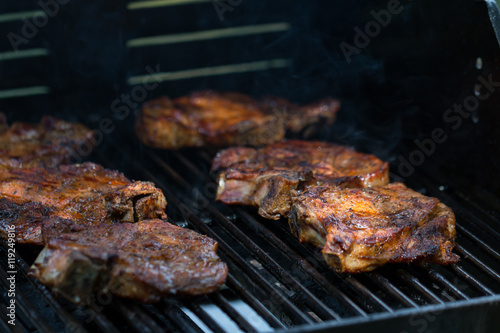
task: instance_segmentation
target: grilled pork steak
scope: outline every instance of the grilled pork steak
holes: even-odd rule
[[[340,272],[354,273],[371,270],[387,263],[406,263],[414,261],[447,264],[456,262],[459,258],[452,251],[455,240],[455,217],[451,209],[435,198],[425,196],[409,189],[403,183],[392,183],[385,186],[372,188],[343,188],[332,186],[309,187],[303,192],[294,197],[289,218],[289,223],[293,234],[297,236],[301,242],[310,242],[316,246],[321,247],[323,255],[328,264]]]
[[[150,182],[132,182],[119,172],[105,169],[98,165],[90,163],[75,165],[66,165],[53,168],[0,169],[0,207],[5,209],[0,215],[0,226],[1,236],[5,237],[4,230],[10,224],[16,225],[16,242],[42,245],[40,221],[56,216],[66,219],[70,219],[84,225],[119,222],[135,222],[140,220],[165,217],[166,200],[161,191]]]
[[[265,107],[270,108],[276,115],[284,114],[286,121],[286,129],[293,133],[298,133],[311,126],[320,123],[320,122],[325,125],[332,125],[335,120],[340,107],[340,101],[332,98],[328,98],[309,104],[302,106],[297,105],[282,98],[267,96],[262,99],[261,104]]]
[[[93,147],[94,142],[94,137],[93,132],[83,125],[64,121],[48,116],[43,117],[40,124],[35,124],[16,122],[9,127],[6,122],[5,116],[0,112],[0,166],[17,168],[24,167],[33,167],[37,166],[46,167],[52,167],[69,162],[71,157],[80,146],[85,145],[87,149]]]
[[[306,106],[299,107],[282,99],[268,98],[262,101],[257,101],[246,95],[237,93],[206,91],[200,91],[187,96],[171,99],[165,97],[145,103],[136,123],[135,129],[139,138],[144,144],[155,148],[172,149],[207,146],[225,147],[235,145],[248,145],[252,146],[268,144],[281,140],[284,136],[286,129],[298,132],[305,127],[324,118],[330,123],[334,120],[339,107],[339,101],[328,99]]]
[[[31,268],[30,273],[54,291],[75,303],[86,303],[91,294],[110,291],[116,296],[134,299],[146,302],[154,302],[165,296],[174,295],[200,295],[215,291],[224,283],[227,275],[227,267],[216,254],[217,242],[208,237],[199,234],[191,230],[178,227],[158,219],[141,221],[136,223],[105,224],[86,226],[67,220],[57,218],[43,225],[43,234],[45,247]]]
[[[244,144],[253,145],[259,145],[277,141],[284,137],[284,127],[279,124],[279,119],[264,112],[257,102],[245,95],[234,93],[219,93],[207,91],[205,92],[197,92],[190,95],[172,100],[166,97],[148,102],[144,106],[137,120],[135,129],[140,140],[145,144],[154,148],[175,149],[186,147],[215,146],[227,146]]]
[[[259,214],[266,218],[277,219],[281,216],[287,216],[290,208],[291,198],[291,192],[302,187],[307,184],[327,184],[347,186],[368,187],[388,184],[388,163],[382,161],[372,155],[355,152],[351,148],[328,143],[311,141],[289,140],[272,144],[260,149],[240,147],[229,148],[218,153],[213,162],[212,171],[219,172],[217,195],[216,199],[228,204],[252,205],[259,208]]]

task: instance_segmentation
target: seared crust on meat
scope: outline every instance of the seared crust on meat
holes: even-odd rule
[[[4,199],[0,203],[8,212],[4,213],[0,222],[2,230],[6,225],[12,224],[16,225],[16,234],[18,243],[42,244],[39,222],[44,218],[56,216],[73,220],[85,225],[92,225],[102,223],[127,222],[135,222],[143,219],[164,218],[165,214],[166,200],[161,191],[150,182],[132,182],[119,172],[106,169],[93,163],[86,163],[75,165],[66,165],[53,168],[0,169],[0,198]]]
[[[0,198],[0,238],[7,239],[7,233],[10,231],[8,226],[15,225],[15,242],[20,244],[25,243],[41,245],[41,227],[43,222],[51,216],[51,211],[48,207],[36,202],[23,202],[21,203],[12,201],[6,198]]]
[[[455,242],[455,217],[452,210],[435,198],[425,196],[410,189],[401,183],[392,183],[382,187],[368,188],[343,188],[331,186],[307,187],[303,193],[298,193],[293,199],[289,221],[292,232],[302,242],[306,241],[322,248],[323,255],[328,264],[340,272],[354,273],[371,270],[387,263],[406,263],[416,261],[443,264],[455,263],[460,258],[452,252]]]
[[[34,166],[49,167],[53,167],[70,162],[71,157],[76,157],[81,146],[85,145],[85,152],[93,148],[95,142],[93,132],[82,124],[66,122],[50,116],[44,116],[39,124],[16,122],[9,127],[6,122],[5,116],[0,113],[0,167],[7,168],[36,167]]]
[[[155,148],[176,149],[187,147],[216,146],[221,147],[236,145],[261,145],[277,141],[283,138],[285,131],[280,119],[266,112],[259,104],[248,96],[236,93],[221,93],[210,91],[194,92],[188,96],[177,98],[172,100],[166,97],[147,102],[144,106],[136,121],[135,129],[138,137],[144,144]]]
[[[227,275],[227,267],[216,254],[217,244],[214,240],[188,229],[178,227],[161,220],[146,220],[135,223],[103,224],[92,226],[84,226],[72,221],[57,218],[43,225],[43,235],[46,246],[31,268],[30,273],[54,291],[75,303],[87,303],[91,294],[111,292],[117,296],[139,300],[143,302],[158,302],[161,297],[173,295],[201,295],[215,291],[224,283]]]
[[[307,184],[327,184],[347,186],[366,187],[388,184],[388,164],[371,155],[356,152],[350,148],[329,143],[313,141],[287,140],[272,144],[260,149],[237,147],[227,149],[218,153],[213,162],[212,171],[219,172],[218,181],[218,189],[216,199],[228,204],[241,204],[259,207],[259,214],[267,218],[277,219],[281,216],[287,216],[290,208],[291,191],[298,189]]]

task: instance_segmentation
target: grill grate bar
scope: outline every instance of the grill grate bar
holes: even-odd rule
[[[174,316],[167,313],[169,310],[163,311],[162,308],[167,309],[161,302],[154,305],[143,305],[140,310],[147,311],[147,315],[153,316],[155,321],[153,325],[159,327],[160,322],[165,328],[159,328],[153,332],[160,332],[165,331],[173,333],[182,333],[186,332],[191,333],[200,333],[202,330],[195,330],[190,326],[195,324],[191,322],[187,324],[182,324],[180,319],[174,319]],[[189,321],[189,319],[183,318],[184,321]],[[185,317],[184,313],[180,312],[184,315]]]
[[[207,325],[213,332],[222,332],[224,331],[220,325],[209,315],[202,309],[200,305],[194,303],[188,302],[188,303],[184,305],[189,309]]]
[[[132,311],[138,314],[140,319],[145,322],[150,326],[152,332],[158,332],[162,330],[161,328],[153,318],[141,307],[134,304],[130,305],[129,306],[131,307]],[[170,325],[167,326],[172,326],[169,322]]]
[[[456,228],[463,234],[470,239],[476,244],[478,245],[498,260],[500,260],[500,253],[499,253],[488,245],[486,244],[474,234],[471,232],[466,228],[460,224],[456,222]]]
[[[90,306],[90,308],[93,312],[95,315],[95,319],[98,325],[103,331],[107,332],[116,333],[120,333],[120,332],[108,318],[107,316],[103,315],[99,309],[98,310],[94,304]]]
[[[495,294],[492,290],[485,286],[480,282],[471,274],[465,271],[465,269],[461,267],[457,264],[453,264],[449,266],[461,277],[466,281],[469,281],[471,285],[484,294],[489,295],[495,295]]]
[[[425,168],[420,171],[424,174],[426,178],[431,179],[435,183],[448,184],[451,191],[451,196],[453,196],[455,201],[464,203],[467,205],[460,204],[460,206],[466,208],[466,209],[475,213],[474,215],[480,213],[483,220],[483,218],[492,222],[498,223],[498,215],[494,213],[500,209],[500,205],[498,201],[496,203],[491,193],[488,192],[481,188],[479,190],[475,189],[473,191],[475,198],[473,199],[467,194],[460,190],[461,186],[453,179],[436,170],[426,170]],[[492,212],[488,210],[495,210]]]
[[[15,326],[8,324],[8,322],[10,319],[7,315],[8,311],[6,306],[4,304],[0,304],[0,327],[4,332],[21,333],[28,332],[28,331],[20,321],[16,318]]]
[[[498,282],[500,282],[500,275],[484,263],[474,255],[459,244],[456,244],[455,249],[462,254],[462,256],[466,258],[472,262],[491,277],[495,279]]]
[[[292,314],[296,322],[304,324],[304,323],[311,324],[314,322],[301,311],[282,294],[282,292],[267,281],[256,271],[242,259],[240,255],[233,250],[230,246],[208,227],[197,217],[190,211],[188,211],[190,221],[205,234],[214,239],[219,243],[221,250],[225,252],[232,260],[245,270],[245,272],[251,276],[265,289],[266,293],[272,293],[277,297],[279,297],[282,305],[285,308]],[[155,182],[162,190],[170,203],[180,207],[184,207],[182,203],[155,177],[147,170],[138,165],[146,177]]]
[[[206,182],[214,182],[214,179],[207,175],[207,174],[203,172],[195,165],[188,159],[186,157],[179,153],[175,153],[174,156],[182,163],[192,172],[196,174],[200,177]]]
[[[444,302],[430,290],[424,285],[414,276],[410,274],[404,270],[398,268],[397,272],[403,279],[406,283],[410,284],[429,300],[431,303],[436,304],[444,304]]]
[[[444,285],[447,289],[449,291],[456,297],[459,299],[469,300],[470,298],[460,290],[452,283],[450,282],[444,277],[433,269],[431,267],[424,271],[435,281],[442,285]]]
[[[156,324],[154,320],[145,313],[142,309],[135,305],[130,303],[125,305],[122,300],[115,302],[115,304],[120,312],[122,313],[122,317],[126,320],[128,324],[132,326],[137,332],[144,333],[149,333],[158,332],[162,329]]]
[[[355,278],[351,276],[347,277],[346,276],[346,280],[358,290],[364,294],[369,296],[372,299],[382,308],[386,311],[391,313],[394,312],[392,308],[388,305],[372,292],[365,286]]]
[[[51,332],[52,330],[43,317],[29,302],[21,291],[17,288],[15,296],[16,302],[16,307],[18,306],[24,312],[28,318],[30,317],[34,319],[32,322],[39,331],[44,332]],[[0,270],[0,281],[5,290],[9,290],[8,274],[7,274],[2,267]]]
[[[396,297],[402,303],[408,307],[417,308],[419,307],[413,300],[406,295],[399,289],[392,284],[388,279],[377,272],[371,272],[366,274],[371,277],[372,277],[373,281],[377,283],[381,287],[386,290],[392,295]]]
[[[453,194],[461,201],[467,204],[472,210],[476,212],[480,212],[482,215],[481,219],[490,220],[488,221],[497,223],[499,221],[498,217],[498,213],[500,208],[500,202],[494,202],[494,200],[491,193],[485,192],[487,193],[475,192],[476,200],[473,200],[468,196],[454,186],[453,190]],[[482,203],[490,207],[486,208],[478,203]],[[488,209],[494,210],[493,212],[489,212]]]
[[[206,208],[218,221],[222,223],[225,228],[230,230],[232,235],[236,236],[239,242],[240,242],[263,262],[265,266],[271,269],[276,275],[284,280],[305,300],[307,305],[325,318],[334,319],[340,319],[340,316],[334,312],[329,308],[307,289],[279,265],[266,253],[249,238],[230,221],[212,206],[209,203]],[[162,161],[159,157],[152,153],[149,153],[155,157],[155,161],[161,166],[166,166],[166,163]],[[195,189],[192,189],[183,178],[181,185],[195,192],[199,192]],[[175,173],[175,171],[169,168],[164,171],[170,171]],[[275,292],[279,290],[273,287],[271,287]],[[243,263],[244,266],[250,267],[247,263]],[[176,180],[180,178],[177,174]],[[250,269],[254,271],[251,267]]]
[[[455,204],[453,205],[453,209],[456,215],[459,215],[468,220],[471,224],[472,225],[483,230],[483,232],[496,238],[496,239],[500,238],[500,233],[487,224],[482,222],[481,220],[475,217],[473,213],[467,211],[455,201]],[[485,241],[483,241],[479,243],[481,244]],[[449,199],[453,201],[455,200],[453,199]]]
[[[179,332],[188,333],[201,333],[203,332],[179,307],[169,300],[165,300],[157,305],[162,310],[161,314],[169,317],[165,321],[169,327],[172,323],[176,325]]]
[[[257,330],[243,317],[232,307],[227,299],[219,292],[212,294],[211,299],[214,299],[214,303],[218,305],[232,320],[236,322],[241,329],[245,332],[257,332]]]
[[[263,318],[264,318],[269,325],[274,328],[279,328],[284,329],[287,327],[280,321],[265,307],[251,294],[239,282],[231,273],[228,273],[226,284],[235,290],[241,295],[242,295],[246,302]]]
[[[480,219],[472,212],[467,209],[461,204],[451,195],[445,191],[440,191],[436,184],[431,182],[428,177],[420,176],[418,182],[418,187],[424,188],[429,190],[433,196],[439,197],[444,203],[453,208],[455,215],[461,218],[457,219],[467,221],[471,224],[470,225],[481,230],[488,235],[495,237],[495,239],[500,239],[500,233],[489,225]],[[483,244],[485,242],[480,240],[479,244]]]

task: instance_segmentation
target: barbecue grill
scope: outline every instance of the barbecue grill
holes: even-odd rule
[[[123,172],[131,179],[152,180],[164,191],[168,201],[167,213],[171,222],[203,233],[219,241],[219,254],[229,267],[228,281],[218,293],[190,299],[168,298],[157,304],[145,305],[104,294],[95,296],[90,305],[80,307],[55,297],[47,288],[26,274],[40,249],[16,245],[16,326],[8,325],[9,288],[6,245],[2,240],[0,263],[1,296],[0,301],[1,330],[17,332],[235,332],[288,331],[327,332],[376,331],[405,332],[494,332],[500,327],[500,175],[500,93],[499,10],[493,1],[458,0],[451,5],[442,1],[350,1],[150,0],[113,2],[64,0],[2,2],[0,9],[0,109],[9,120],[38,121],[43,113],[83,123],[96,131],[98,148],[91,154],[83,147],[74,153],[75,162],[90,160]],[[286,222],[261,219],[253,208],[229,207],[215,201],[215,176],[209,172],[215,149],[155,150],[142,146],[132,133],[134,116],[143,101],[163,95],[178,96],[200,89],[235,90],[255,96],[276,95],[301,103],[328,96],[341,98],[343,105],[337,121],[331,128],[320,128],[298,136],[347,144],[391,162],[391,177],[424,194],[437,197],[456,213],[458,263],[448,266],[388,265],[371,272],[353,275],[336,273],[324,263],[319,250],[299,242],[290,234]]]

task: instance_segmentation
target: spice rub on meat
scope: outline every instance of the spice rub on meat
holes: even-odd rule
[[[299,189],[308,184],[327,184],[347,186],[366,187],[384,185],[388,183],[388,163],[382,161],[373,155],[360,153],[355,151],[348,147],[317,141],[288,140],[272,144],[259,149],[240,147],[229,148],[218,153],[212,164],[212,171],[218,172],[218,187],[216,199],[228,204],[238,204],[255,206],[259,208],[259,214],[267,218],[278,219],[282,216],[287,216],[290,209],[292,191]]]
[[[82,124],[68,122],[49,116],[44,116],[38,124],[31,123],[15,122],[9,128],[4,114],[0,113],[0,167],[6,168],[47,167],[53,167],[70,162],[71,157],[76,157],[81,147],[87,152],[92,149],[95,142],[93,132]]]
[[[4,208],[0,216],[0,235],[4,238],[7,225],[16,225],[16,242],[42,245],[41,227],[43,220],[57,216],[65,219],[69,219],[84,225],[93,225],[103,223],[126,222],[136,222],[140,220],[165,217],[164,211],[167,203],[163,193],[150,182],[130,181],[120,172],[109,170],[92,163],[68,165],[51,168],[0,169],[0,208]]]
[[[43,225],[44,248],[31,268],[30,273],[58,294],[76,303],[88,303],[91,295],[110,292],[117,296],[147,302],[157,302],[162,297],[174,295],[193,296],[210,293],[216,290],[225,282],[227,274],[227,265],[220,260],[216,253],[217,243],[212,239],[185,228],[181,228],[159,219],[145,220],[135,223],[104,224],[87,226],[76,223],[70,220],[56,218]]]
[[[408,188],[403,183],[392,183],[385,186],[372,188],[344,188],[332,186],[317,186],[309,187],[294,197],[289,218],[289,222],[292,232],[302,242],[308,242],[322,248],[322,253],[327,263],[340,272],[354,273],[371,270],[387,263],[408,263],[413,261],[446,264],[454,263],[460,258],[452,252],[455,242],[455,217],[452,210],[435,198],[425,196]]]

